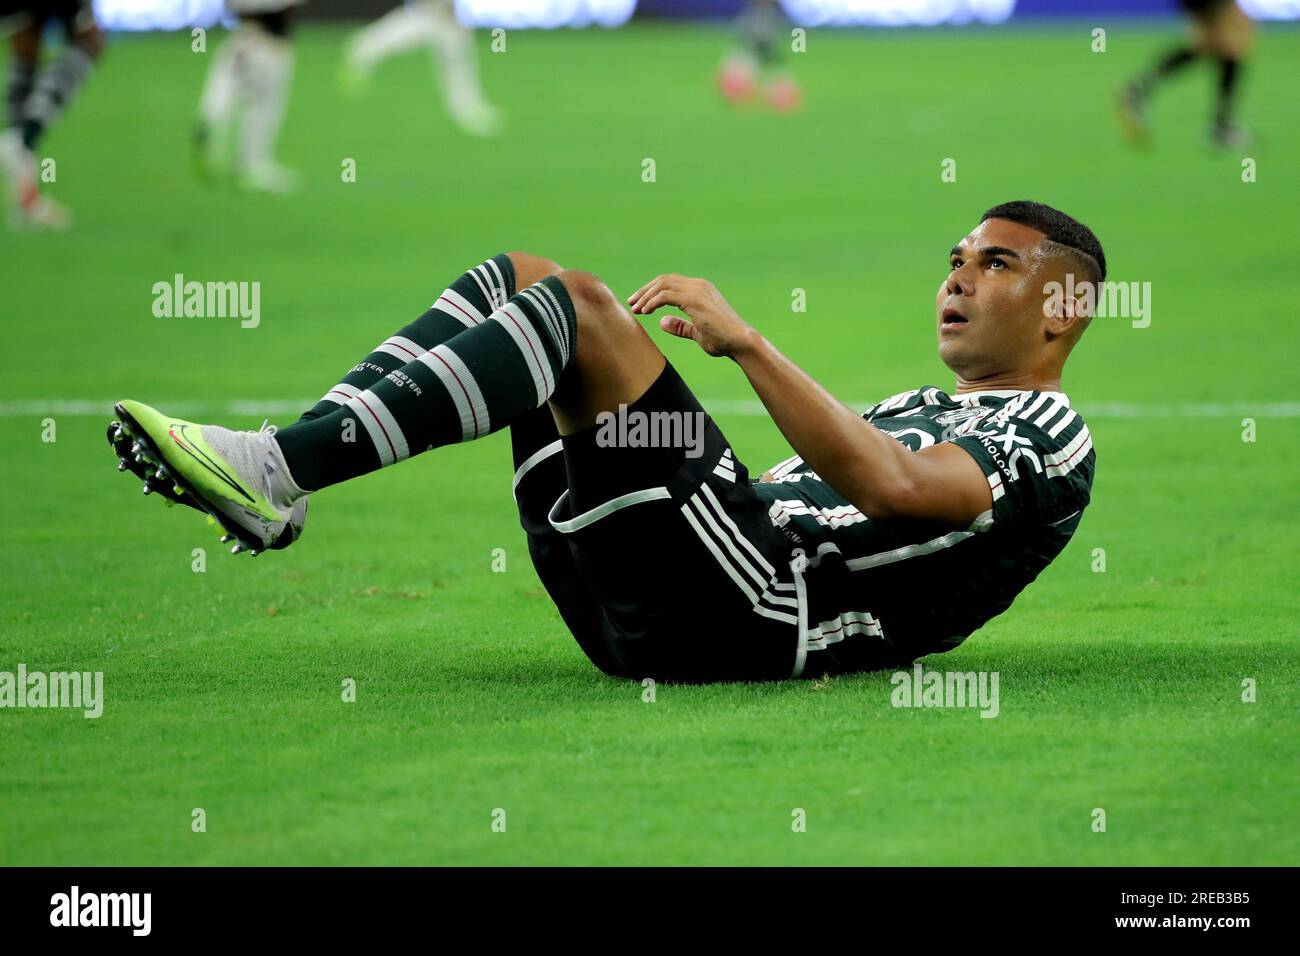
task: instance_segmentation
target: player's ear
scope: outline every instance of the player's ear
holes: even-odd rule
[[[1045,329],[1049,338],[1056,338],[1069,333],[1081,320],[1080,301],[1076,296],[1068,296],[1060,299],[1056,307],[1046,317]]]
[[[1045,309],[1047,320],[1045,328],[1048,335],[1053,338],[1072,333],[1080,333],[1089,324],[1095,309],[1095,286],[1091,283],[1079,283],[1064,294],[1055,298],[1053,309]]]

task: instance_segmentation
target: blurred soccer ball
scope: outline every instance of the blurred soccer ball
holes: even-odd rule
[[[792,77],[782,76],[773,79],[766,85],[765,94],[769,106],[776,111],[788,113],[796,110],[800,107],[802,100],[802,91]]]

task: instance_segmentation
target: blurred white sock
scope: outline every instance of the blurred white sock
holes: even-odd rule
[[[433,43],[440,26],[432,4],[423,2],[396,8],[354,34],[348,50],[349,66],[367,75],[372,72],[379,62],[395,54]]]
[[[473,34],[456,20],[454,13],[449,7],[434,7],[430,4],[431,12],[438,27],[433,36],[433,48],[439,61],[441,86],[447,111],[462,128],[475,135],[490,135],[498,131],[502,125],[502,119],[498,111],[486,100],[479,82]]]
[[[270,175],[271,171],[283,172],[276,167],[274,156],[275,145],[286,109],[293,70],[293,51],[289,42],[256,29],[249,31],[252,41],[241,52],[241,113],[239,153],[240,173],[255,179],[267,178],[267,188],[275,188],[271,181],[285,178]],[[280,185],[289,186],[285,179]]]
[[[205,80],[199,103],[199,117],[208,134],[207,149],[209,156],[228,163],[231,127],[239,91],[239,76],[241,52],[248,44],[247,28],[241,27],[230,36],[213,55]]]

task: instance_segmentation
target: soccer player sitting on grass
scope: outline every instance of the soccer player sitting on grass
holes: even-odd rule
[[[238,432],[174,419],[138,402],[122,401],[108,435],[122,462],[155,490],[213,514],[240,552],[284,547],[300,536],[308,495],[431,449],[510,427],[514,462],[513,492],[536,571],[582,650],[607,674],[678,681],[762,680],[903,666],[926,654],[950,649],[1002,610],[1066,546],[1089,499],[1095,459],[1087,427],[1061,391],[1062,366],[1088,324],[1105,265],[1103,250],[1091,230],[1049,206],[1023,201],[996,206],[954,247],[934,304],[939,356],[956,375],[956,388],[920,387],[883,400],[861,417],[824,390],[736,314],[712,283],[661,274],[621,303],[598,279],[529,254],[500,254],[460,276],[421,317],[385,340],[290,428]],[[660,328],[738,364],[796,454],[755,480],[636,318],[667,306],[686,314],[661,318]],[[609,414],[627,421],[672,418],[701,422],[702,441],[610,443]]]

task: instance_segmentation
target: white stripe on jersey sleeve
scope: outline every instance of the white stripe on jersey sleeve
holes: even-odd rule
[[[1056,438],[1077,417],[1077,413],[1072,409],[1047,431],[1049,437]]]
[[[1089,432],[1085,424],[1079,432],[1061,451],[1048,456],[1044,459],[1045,475],[1049,478],[1062,476],[1069,473],[1083,461],[1092,448],[1092,444]]]
[[[795,455],[780,462],[773,466],[769,469],[774,479],[783,477],[804,463],[802,457]]]
[[[1063,410],[1068,409],[1068,406],[1057,398],[1053,398],[1048,407],[1034,422],[1035,426],[1041,428],[1045,427],[1048,422]]]
[[[919,389],[915,389],[898,393],[878,403],[868,412],[868,416],[872,416],[887,411],[902,407],[908,403],[908,401],[919,393]]]
[[[1027,408],[1023,411],[1018,413],[1017,417],[1028,419],[1049,399],[1048,393],[1040,393],[1038,398]]]

